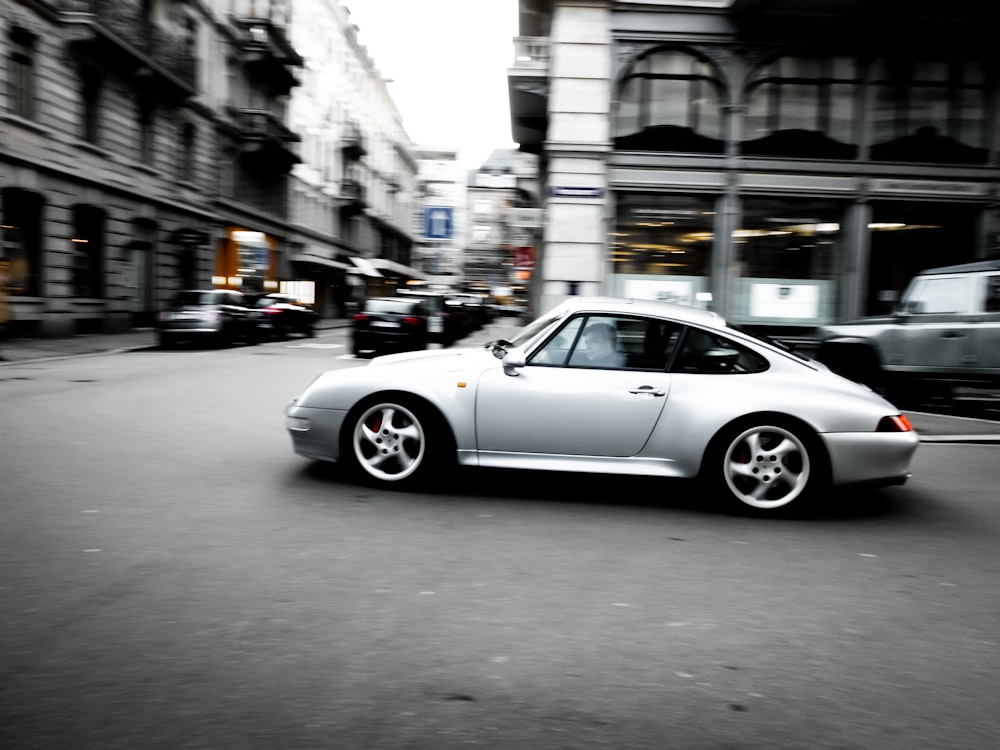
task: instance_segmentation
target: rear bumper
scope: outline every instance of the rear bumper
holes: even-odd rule
[[[865,484],[904,484],[910,476],[910,465],[919,443],[919,437],[916,431],[901,433],[827,433],[822,436],[829,452],[834,470],[832,485]]]

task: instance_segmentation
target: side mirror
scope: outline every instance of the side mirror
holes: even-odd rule
[[[523,349],[518,347],[508,350],[501,360],[505,374],[511,376],[515,376],[519,375],[519,368],[526,366],[526,357]]]

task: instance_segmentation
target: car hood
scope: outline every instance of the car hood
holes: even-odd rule
[[[471,364],[470,357],[482,360],[496,362],[490,350],[483,347],[459,348],[422,350],[384,355],[373,358],[368,364],[368,367],[379,367],[406,364],[410,366],[424,366],[447,370],[467,367]]]

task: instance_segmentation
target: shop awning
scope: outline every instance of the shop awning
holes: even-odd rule
[[[422,272],[411,267],[383,258],[373,258],[371,261],[378,269],[392,273],[394,275],[398,275],[406,278],[427,280],[428,276]]]
[[[318,256],[305,253],[300,253],[291,257],[292,261],[298,263],[307,263],[329,267],[347,271],[353,270],[353,266],[337,261]]]
[[[373,265],[372,261],[366,258],[351,256],[350,259],[356,268],[357,271],[366,276],[374,278],[383,278],[383,274]]]

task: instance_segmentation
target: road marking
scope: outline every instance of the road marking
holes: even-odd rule
[[[327,344],[307,343],[302,344],[291,344],[286,346],[286,348],[302,348],[325,349],[329,349],[344,348],[344,344]]]

